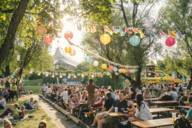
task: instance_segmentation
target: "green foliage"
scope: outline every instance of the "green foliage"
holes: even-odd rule
[[[192,60],[191,62],[189,57],[187,58],[177,58],[166,56],[163,61],[159,61],[158,64],[159,68],[165,72],[169,74],[170,74],[174,71],[180,73],[181,75],[188,76],[190,75],[190,69],[192,64]]]
[[[107,24],[111,23],[112,19],[112,12],[111,7],[115,0],[87,0],[89,1],[85,0],[80,0],[80,4],[83,10],[84,16],[90,20],[92,21],[90,22],[95,22],[103,25],[106,24]]]
[[[192,38],[192,34],[191,29],[192,29],[191,25],[192,21],[192,16],[191,7],[192,1],[190,0],[170,0],[169,2],[168,0],[167,6],[161,11],[165,13],[162,13],[160,22],[159,23],[159,28],[160,28],[166,32],[170,30],[175,30],[177,33],[178,39],[177,37],[178,43],[181,49],[182,47],[183,52],[187,52],[186,56],[190,56],[192,61],[192,42],[191,44]]]
[[[61,16],[60,5],[60,1],[58,0],[30,0],[30,1],[28,5],[27,10],[19,26],[17,33],[14,47],[14,51],[12,55],[7,57],[8,58],[9,58],[5,65],[1,66],[2,70],[6,65],[11,65],[11,71],[15,71],[18,67],[22,67],[22,65],[26,65],[28,69],[25,73],[28,73],[30,69],[39,70],[41,69],[41,71],[48,70],[52,70],[53,68],[53,62],[51,57],[48,53],[46,48],[43,43],[43,39],[45,35],[45,33],[38,33],[39,26],[44,26],[42,27],[46,29],[46,34],[50,34],[53,38],[60,30],[61,26],[61,22],[60,20]],[[0,47],[3,42],[7,32],[7,29],[9,25],[12,14],[17,7],[20,1],[21,0],[2,0],[4,1],[0,1]],[[21,59],[17,62],[17,56],[19,55]]]

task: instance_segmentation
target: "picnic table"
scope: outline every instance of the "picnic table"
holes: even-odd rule
[[[190,109],[192,108],[192,106],[186,105],[184,106],[178,106],[179,108]]]
[[[131,122],[132,124],[132,125],[136,126],[140,128],[153,128],[166,126],[170,126],[174,124],[174,122],[172,118],[166,118],[162,119],[150,120],[145,121],[141,121],[139,120]]]
[[[160,106],[176,106],[180,103],[177,101],[154,101],[150,103],[153,105]]]
[[[175,112],[176,110],[169,108],[150,108],[150,111],[152,114],[164,112]]]
[[[160,99],[158,98],[150,98],[146,99],[143,99],[148,102],[151,101],[158,101]]]
[[[129,115],[124,113],[118,112],[112,112],[108,113],[110,115],[108,116],[115,117],[127,117]]]

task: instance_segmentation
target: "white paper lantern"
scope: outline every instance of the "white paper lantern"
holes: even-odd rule
[[[93,66],[97,67],[99,64],[99,62],[98,61],[94,61],[93,64]]]

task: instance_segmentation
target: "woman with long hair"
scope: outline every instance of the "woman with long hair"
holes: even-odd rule
[[[144,102],[143,95],[141,94],[140,94],[136,95],[137,110],[135,114],[136,117],[141,120],[148,120],[152,119],[152,114],[150,113],[148,105]]]

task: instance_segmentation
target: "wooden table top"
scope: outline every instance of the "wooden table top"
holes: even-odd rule
[[[169,108],[150,108],[150,112],[153,113],[167,112],[172,112],[176,111],[176,110]]]
[[[141,128],[153,128],[165,126],[169,126],[174,124],[173,119],[171,118],[166,118],[162,119],[157,119],[153,120],[141,121],[135,121],[131,122],[133,125]]]
[[[185,106],[178,106],[179,108],[190,109],[192,108],[192,106],[187,105]]]
[[[115,117],[120,117],[127,116],[129,115],[124,113],[118,112],[112,112],[108,113],[110,115],[108,116]]]
[[[147,101],[158,101],[160,99],[158,98],[150,98],[146,99],[143,100]]]
[[[152,104],[177,104],[179,102],[177,101],[153,101]]]

